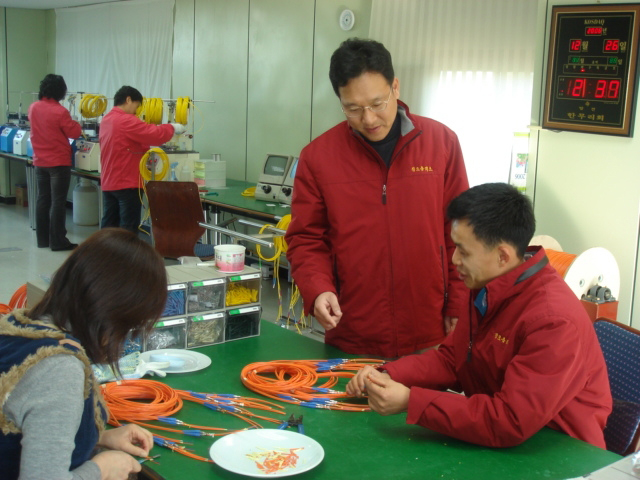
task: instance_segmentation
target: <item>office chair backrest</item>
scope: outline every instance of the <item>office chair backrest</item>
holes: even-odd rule
[[[626,455],[636,450],[640,445],[640,331],[634,329],[625,325],[605,319],[598,319],[594,325],[604,356],[607,367],[613,402],[613,409],[604,432],[607,449],[622,455]]]
[[[192,182],[151,181],[146,184],[146,191],[149,203],[154,247],[163,257],[176,258],[183,256],[194,256],[194,248],[198,240],[204,233],[205,229],[197,224],[205,221],[197,184]]]

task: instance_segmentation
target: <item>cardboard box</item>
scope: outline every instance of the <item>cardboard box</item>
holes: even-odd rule
[[[27,189],[25,186],[16,186],[16,192],[15,190],[16,198],[16,204],[21,206],[26,207],[28,206],[28,202]]]

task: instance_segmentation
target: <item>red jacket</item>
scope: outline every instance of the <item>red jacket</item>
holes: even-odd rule
[[[548,262],[543,248],[535,247],[535,255],[519,267],[487,284],[487,310],[481,322],[477,308],[470,302],[470,313],[460,320],[454,332],[438,349],[400,359],[384,366],[393,379],[411,388],[407,421],[465,441],[493,447],[506,447],[519,444],[546,426],[605,449],[603,431],[612,403],[605,361],[590,319],[575,295]],[[543,265],[543,269],[518,283],[522,273]],[[464,391],[464,395],[441,391],[448,388]],[[470,326],[472,346],[469,360]]]
[[[443,315],[458,316],[466,305],[466,287],[461,283],[450,262],[454,247],[450,237],[450,225],[444,214],[449,201],[469,187],[458,139],[451,130],[434,120],[409,114],[407,106],[400,102],[401,134],[388,169],[376,151],[343,121],[303,148],[297,169],[292,205],[292,220],[288,228],[286,238],[293,277],[301,292],[307,312],[311,311],[317,295],[326,291],[337,292],[343,315],[337,327],[326,332],[325,341],[349,353],[397,357],[441,342],[444,338]]]
[[[157,125],[147,124],[132,114],[128,114],[118,107],[113,107],[111,111],[101,120],[99,137],[100,145],[101,179],[101,190],[106,191],[112,191],[139,187],[139,164],[142,157],[152,145],[160,145],[170,140],[175,132],[170,124]]]
[[[31,128],[30,138],[34,153],[33,158],[33,164],[38,167],[72,166],[72,150],[69,140],[78,138],[82,132],[81,125],[73,120],[68,110],[57,101],[46,97],[31,104],[28,110],[28,117]]]

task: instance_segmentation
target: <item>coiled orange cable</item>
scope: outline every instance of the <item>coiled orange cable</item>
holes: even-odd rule
[[[141,380],[124,380],[120,382],[111,382],[102,385],[102,392],[109,410],[110,420],[134,422],[145,420],[154,420],[161,416],[170,416],[182,409],[183,401],[176,391],[167,385],[156,381],[140,379]]]
[[[361,369],[368,365],[374,366],[382,364],[383,360],[373,359],[336,359],[334,360],[279,360],[253,363],[244,367],[241,373],[241,382],[249,389],[269,398],[288,403],[298,404],[305,407],[347,411],[367,411],[371,409],[365,404],[356,402],[352,403],[336,400],[350,398],[346,392],[332,389],[337,385],[340,378],[352,378]]]
[[[27,297],[27,286],[28,285],[24,284],[17,289],[12,296],[10,300],[8,305],[4,304],[0,304],[0,315],[8,314],[13,310],[17,308],[22,308],[26,307]]]
[[[550,263],[554,268],[563,279],[567,271],[577,256],[577,255],[559,251],[553,250],[545,250]]]

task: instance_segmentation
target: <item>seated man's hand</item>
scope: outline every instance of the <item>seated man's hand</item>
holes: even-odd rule
[[[370,407],[376,412],[382,415],[390,415],[399,413],[407,410],[409,401],[410,389],[400,383],[393,381],[388,374],[378,372],[377,370],[371,369],[365,378],[364,382],[368,395],[368,402]]]
[[[348,383],[346,388],[346,392],[351,396],[360,397],[366,394],[365,378],[372,372],[377,373],[388,378],[390,378],[388,374],[379,372],[371,366],[367,365],[363,369],[359,370],[355,376]]]
[[[323,292],[315,298],[313,315],[326,330],[329,330],[336,327],[341,318],[342,314],[337,297],[334,292]]]

